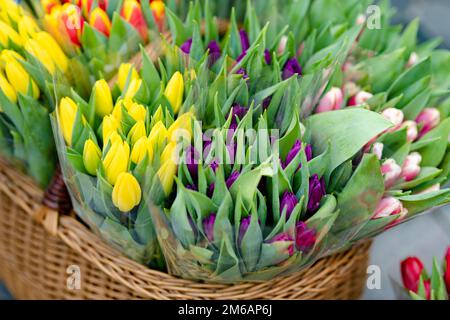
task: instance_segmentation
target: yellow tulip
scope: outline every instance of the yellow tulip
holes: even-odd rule
[[[133,145],[142,137],[146,137],[146,130],[144,121],[138,121],[131,129],[129,132],[128,137],[131,141],[132,145]]]
[[[125,212],[129,212],[141,202],[142,192],[139,184],[136,178],[131,174],[127,172],[122,172],[119,176],[113,190],[112,197],[113,203],[120,211]]]
[[[127,171],[129,162],[130,152],[130,148],[129,144],[125,141],[115,141],[111,146],[105,157],[102,162],[106,173],[106,179],[111,185],[115,185],[120,174]]]
[[[162,121],[158,121],[153,127],[150,132],[149,139],[151,144],[154,145],[158,145],[159,148],[162,148],[162,146],[167,136],[167,130]]]
[[[9,40],[11,40],[15,45],[20,46],[23,44],[23,41],[19,34],[10,26],[4,22],[0,20],[0,43],[4,48],[8,48],[9,46]]]
[[[172,77],[168,83],[166,88],[165,91],[165,95],[172,107],[175,114],[179,112],[182,103],[184,91],[184,82],[183,77],[181,73],[177,71]]]
[[[117,133],[117,131],[120,127],[120,124],[117,120],[113,115],[108,115],[103,118],[102,126],[102,130],[103,144],[106,146],[107,143],[109,138],[112,133]]]
[[[163,120],[163,115],[164,117],[162,107],[160,104],[159,106],[155,112],[154,113],[152,117],[152,122],[156,123]]]
[[[138,92],[142,84],[142,79],[133,79],[130,83],[125,94],[124,99],[127,100],[129,99],[130,100],[135,97],[135,96]]]
[[[172,191],[173,186],[174,182],[174,177],[176,176],[177,170],[177,166],[175,162],[171,161],[165,161],[167,162],[162,162],[162,166],[160,168],[157,172],[157,175],[161,184],[163,189],[166,196],[169,196]]]
[[[131,154],[131,161],[136,164],[138,164],[145,159],[145,156],[148,156],[149,161],[152,162],[154,153],[153,148],[149,141],[150,140],[146,137],[141,137],[134,145]]]
[[[57,110],[59,119],[60,126],[65,140],[67,145],[71,146],[72,142],[73,130],[76,118],[78,107],[76,103],[70,98],[66,97],[61,99],[60,103]]]
[[[192,121],[194,118],[193,113],[189,112],[182,115],[169,127],[167,135],[170,141],[177,141],[178,138],[180,134],[184,134],[188,133],[191,138],[192,134]]]
[[[146,117],[147,109],[142,105],[134,102],[128,110],[129,115],[136,121],[145,121]]]
[[[36,35],[36,33],[40,31],[39,27],[34,19],[28,16],[24,16],[20,18],[18,25],[18,30],[20,35],[23,39],[27,39],[32,38]]]
[[[11,102],[16,103],[17,101],[17,96],[16,92],[14,88],[8,81],[0,71],[0,88],[6,96]],[[0,107],[0,112],[1,110],[1,105]]]
[[[40,95],[39,88],[35,82],[29,75],[18,60],[19,59],[23,59],[20,55],[13,51],[9,50],[3,50],[1,55],[1,59],[5,64],[5,70],[6,76],[9,82],[14,88],[18,92],[23,94],[27,94],[30,82],[32,87],[33,98],[38,99]]]
[[[173,161],[171,162],[178,162],[177,156],[175,152],[176,152],[177,148],[177,144],[173,142],[170,142],[165,148],[160,158],[161,163]]]
[[[107,82],[103,79],[99,80],[94,84],[93,91],[95,95],[95,108],[96,114],[102,117],[110,114],[113,110],[113,101],[111,91]]]
[[[123,91],[127,82],[128,77],[130,74],[130,80],[129,78],[130,84],[133,80],[137,80],[139,79],[139,75],[135,68],[135,67],[128,63],[124,63],[120,65],[118,73],[118,85],[121,91]]]
[[[102,154],[100,149],[97,145],[92,139],[88,139],[85,143],[83,151],[83,161],[86,171],[90,174],[94,176],[98,175],[97,174],[97,170],[99,163],[100,163]]]
[[[49,33],[45,32],[38,32],[34,38],[40,45],[51,57],[58,68],[64,73],[67,71],[69,64],[69,60],[64,52],[57,42]]]
[[[39,60],[42,65],[44,66],[51,75],[54,75],[55,73],[56,68],[54,63],[50,55],[45,50],[36,40],[32,39],[28,39],[25,44],[25,50]]]

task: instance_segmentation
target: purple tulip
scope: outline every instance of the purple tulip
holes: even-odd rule
[[[316,241],[316,233],[314,229],[309,229],[304,221],[299,221],[296,225],[296,246],[298,250],[303,252],[307,252],[312,249]]]
[[[242,242],[242,240],[249,227],[251,220],[251,216],[249,216],[247,217],[242,219],[240,225],[239,229],[238,242],[239,246]]]
[[[325,184],[323,178],[319,179],[317,174],[314,174],[309,180],[309,198],[308,202],[307,209],[309,213],[315,213],[318,209],[320,206],[320,202],[323,197],[326,193]]]
[[[213,172],[217,172],[216,171],[219,166],[218,161],[215,159],[211,162],[210,167],[213,171]]]
[[[302,69],[298,62],[299,61],[295,58],[290,58],[286,63],[284,67],[282,78],[285,80],[295,75],[295,74],[300,75],[302,75]]]
[[[210,66],[214,65],[219,59],[221,55],[221,50],[217,41],[213,40],[208,45],[209,54],[210,58]]]
[[[207,238],[210,242],[213,242],[214,240],[214,226],[216,218],[216,213],[211,213],[208,217],[203,220],[203,226],[204,232]]]
[[[231,109],[227,117],[229,117],[231,112],[232,118],[232,123],[237,123],[236,117],[240,119],[238,120],[242,120],[245,115],[246,115],[248,111],[248,107],[244,107],[238,104],[234,104]]]
[[[181,45],[180,48],[185,54],[190,54],[193,40],[194,39],[190,38]]]
[[[247,51],[250,47],[250,43],[249,38],[247,32],[243,29],[241,29],[239,33],[240,35],[241,44],[242,50],[243,52]]]
[[[265,110],[269,107],[272,100],[272,96],[268,96],[270,97],[265,98],[262,103],[262,107],[264,111]]]
[[[239,178],[240,174],[238,171],[234,171],[229,177],[226,181],[226,185],[229,190],[231,187],[238,178]]]
[[[211,183],[208,188],[208,190],[207,194],[209,198],[212,198],[214,194],[215,188],[215,183]]]
[[[296,140],[293,147],[292,148],[289,152],[286,157],[286,160],[283,166],[283,168],[286,168],[293,160],[298,154],[301,150],[302,146],[302,144],[301,140]]]
[[[240,68],[240,69],[236,71],[236,74],[240,74],[243,75],[243,79],[245,80],[249,78],[249,77],[245,69],[244,68]]]
[[[312,147],[309,143],[305,148],[305,152],[306,156],[308,162],[312,160],[313,158]]]
[[[294,241],[291,236],[286,233],[282,233],[275,236],[267,242],[269,243],[282,242],[292,242]],[[293,244],[288,247],[288,252],[289,256],[292,256],[294,253],[294,246]]]
[[[269,65],[273,64],[272,63],[272,57],[270,51],[267,49],[265,49],[264,54],[265,62]]]
[[[191,176],[194,180],[197,178],[198,172],[198,166],[199,154],[195,149],[193,146],[190,146],[186,152],[186,157],[185,161],[189,172]]]
[[[236,61],[237,63],[241,62],[246,55],[247,53],[247,51],[245,51],[241,53],[236,59]]]
[[[194,184],[188,184],[190,185],[186,185],[186,189],[194,191],[198,191],[198,187]]]
[[[298,199],[296,197],[292,192],[287,191],[283,194],[280,207],[280,213],[281,215],[283,211],[286,206],[286,220],[288,220],[298,203]]]

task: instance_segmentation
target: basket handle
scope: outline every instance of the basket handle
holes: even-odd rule
[[[42,224],[46,231],[50,234],[56,236],[58,230],[59,214],[69,214],[73,209],[70,195],[65,184],[60,166],[55,169],[55,173],[49,185],[44,193],[42,201],[42,205],[40,209],[35,211],[33,217],[38,223]]]

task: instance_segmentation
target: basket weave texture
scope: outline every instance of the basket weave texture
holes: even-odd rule
[[[165,273],[153,270],[132,261],[104,243],[87,228],[72,216],[60,216],[55,237],[50,235],[37,220],[43,219],[35,213],[40,211],[43,193],[30,179],[9,166],[0,158],[0,278],[6,285],[17,299],[340,299],[356,299],[360,297],[365,283],[370,241],[360,244],[347,251],[322,259],[306,270],[281,278],[259,283],[245,283],[237,285],[207,284],[180,279]],[[81,287],[77,290],[68,289],[67,283],[69,276],[67,269],[74,265],[79,266],[81,273]]]

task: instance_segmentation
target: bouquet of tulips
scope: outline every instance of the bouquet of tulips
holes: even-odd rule
[[[429,275],[420,259],[416,257],[409,257],[401,262],[401,274],[404,288],[414,300],[448,300],[450,292],[450,248],[448,248],[441,268],[436,258],[433,261],[433,265],[431,277]],[[444,270],[443,275],[442,270]]]
[[[0,5],[0,153],[14,160],[18,160],[23,164],[30,175],[42,186],[46,186],[53,174],[56,163],[56,152],[49,119],[49,113],[53,111],[55,103],[53,92],[68,90],[71,85],[66,76],[70,66],[70,61],[51,35],[39,28],[37,22],[29,12],[11,0],[3,0]]]

